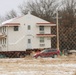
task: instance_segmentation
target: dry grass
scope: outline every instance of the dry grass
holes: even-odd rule
[[[75,74],[73,75],[76,75],[76,71]]]
[[[74,73],[75,69],[75,67],[73,66],[66,66],[69,64],[74,64],[72,65],[76,64],[76,59],[74,55],[74,57],[72,56],[68,57],[70,56],[66,57],[64,56],[56,58],[45,58],[35,59],[31,57],[33,56],[28,56],[24,58],[15,59],[17,58],[11,59],[12,58],[8,59],[0,59],[0,75],[5,75],[7,72],[7,75],[19,75],[15,73],[12,72],[27,72],[27,74],[26,73],[24,74],[18,74],[21,75],[58,75],[56,72],[59,72],[59,75],[69,75],[67,74],[72,71],[73,72],[72,75]],[[36,71],[37,72],[33,74],[29,73],[31,71],[32,72]],[[65,63],[67,65],[64,65]],[[76,75],[76,73],[74,74],[75,75]],[[62,63],[63,65],[61,65]],[[65,74],[62,74],[63,73]]]

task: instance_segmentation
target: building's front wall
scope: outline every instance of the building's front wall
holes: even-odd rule
[[[46,38],[48,37],[44,37],[44,42],[41,43],[40,41],[40,37],[39,37],[36,35],[40,33],[39,26],[36,26],[36,23],[44,22],[42,23],[48,22],[41,19],[31,15],[25,15],[25,16],[20,18],[13,21],[11,22],[14,23],[20,23],[19,30],[18,31],[14,31],[14,27],[12,26],[13,27],[8,26],[6,29],[6,35],[7,33],[6,42],[7,40],[6,44],[6,48],[1,47],[3,48],[1,49],[2,51],[5,50],[10,51],[8,50],[14,51],[18,51],[22,50],[25,51],[27,49],[32,49],[43,48],[47,48],[51,47],[51,38],[50,37]],[[52,27],[44,27],[44,33],[46,34],[50,34],[51,33],[50,28]],[[28,25],[30,25],[30,30],[28,30]],[[28,43],[29,38],[31,41],[31,43]],[[44,46],[40,45],[43,44],[44,44]]]

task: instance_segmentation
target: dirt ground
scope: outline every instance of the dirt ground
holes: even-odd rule
[[[24,58],[14,58],[0,59],[0,75],[73,75],[76,71],[76,56],[70,56],[66,57],[68,56],[64,56],[56,58],[43,58],[35,59],[29,56],[28,56]]]

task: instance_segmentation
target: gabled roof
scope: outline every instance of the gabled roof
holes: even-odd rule
[[[25,15],[20,17],[13,18],[2,23],[1,23],[0,27],[5,26],[19,26],[20,24],[20,22],[15,20],[24,18],[24,19],[27,23],[27,19],[29,23],[29,21],[35,21],[37,25],[38,24],[45,24],[56,25],[52,23],[42,19],[33,15],[29,13]]]
[[[17,26],[21,24],[19,23],[12,23],[13,20],[17,19],[17,17],[15,18],[11,18],[13,19],[7,20],[5,21],[0,24],[0,27],[5,26]]]

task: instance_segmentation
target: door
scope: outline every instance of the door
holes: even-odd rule
[[[41,55],[43,56],[41,57],[47,57],[48,55],[48,51],[46,50],[44,50]]]
[[[31,39],[28,39],[27,42],[27,49],[32,49]]]

